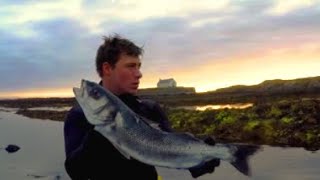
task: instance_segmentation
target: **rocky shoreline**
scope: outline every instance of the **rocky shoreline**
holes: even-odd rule
[[[68,111],[60,111],[42,110],[32,110],[24,109],[20,109],[15,113],[17,114],[25,116],[31,118],[45,120],[62,121],[64,121],[66,115]]]
[[[279,146],[303,147],[306,149],[314,151],[320,149],[320,100],[314,99],[307,100],[291,101],[286,100],[269,103],[265,103],[255,104],[251,107],[246,109],[227,109],[199,111],[187,110],[168,110],[169,118],[174,129],[183,132],[190,132],[198,136],[205,136],[210,135],[215,137],[218,141],[227,142],[237,142]]]

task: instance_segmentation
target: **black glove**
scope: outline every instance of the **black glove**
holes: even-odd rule
[[[195,167],[189,168],[189,170],[193,178],[196,178],[203,175],[207,173],[213,173],[216,166],[217,168],[220,164],[220,159],[213,159],[209,161],[204,163],[203,165]],[[208,137],[204,139],[204,141],[205,143],[211,145],[215,145],[215,141],[212,137]]]
[[[209,161],[198,167],[194,167],[189,169],[190,172],[193,178],[196,178],[203,175],[207,173],[213,173],[215,169],[215,167],[219,166],[220,164],[220,159],[213,159]]]

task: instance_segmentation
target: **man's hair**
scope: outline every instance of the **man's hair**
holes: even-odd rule
[[[120,35],[116,34],[114,36],[110,36],[108,37],[104,36],[103,39],[104,39],[104,43],[98,48],[96,58],[96,69],[100,77],[102,77],[102,69],[103,63],[108,62],[113,68],[119,59],[121,54],[130,55],[128,56],[138,57],[143,54],[143,48],[136,45],[131,41],[128,39],[122,38]]]

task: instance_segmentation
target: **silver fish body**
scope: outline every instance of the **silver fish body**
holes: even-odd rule
[[[230,162],[233,165],[241,172],[247,175],[251,174],[249,168],[247,161],[247,157],[256,151],[258,147],[251,145],[229,144],[220,144],[218,143],[213,146],[205,143],[201,140],[187,133],[179,133],[165,132],[150,126],[144,118],[136,114],[117,97],[101,86],[94,82],[82,80],[81,87],[73,89],[76,99],[82,108],[87,119],[91,124],[95,125],[95,130],[102,134],[106,138],[127,158],[133,158],[150,165],[180,169],[187,169],[199,166],[213,159],[219,159]]]

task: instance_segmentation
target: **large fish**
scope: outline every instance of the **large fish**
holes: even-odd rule
[[[96,125],[94,129],[100,133],[106,138],[126,157],[135,159],[150,165],[170,168],[183,169],[188,169],[194,167],[198,167],[207,162],[213,159],[219,159],[230,162],[234,166],[241,172],[246,175],[250,175],[250,170],[248,164],[248,156],[252,155],[258,148],[257,146],[240,144],[223,144],[217,143],[214,145],[208,145],[201,140],[188,133],[184,133],[164,132],[149,125],[148,121],[134,112],[117,97],[97,83],[85,80],[82,80],[80,88],[73,88],[76,100],[82,108],[87,119],[91,124]]]

